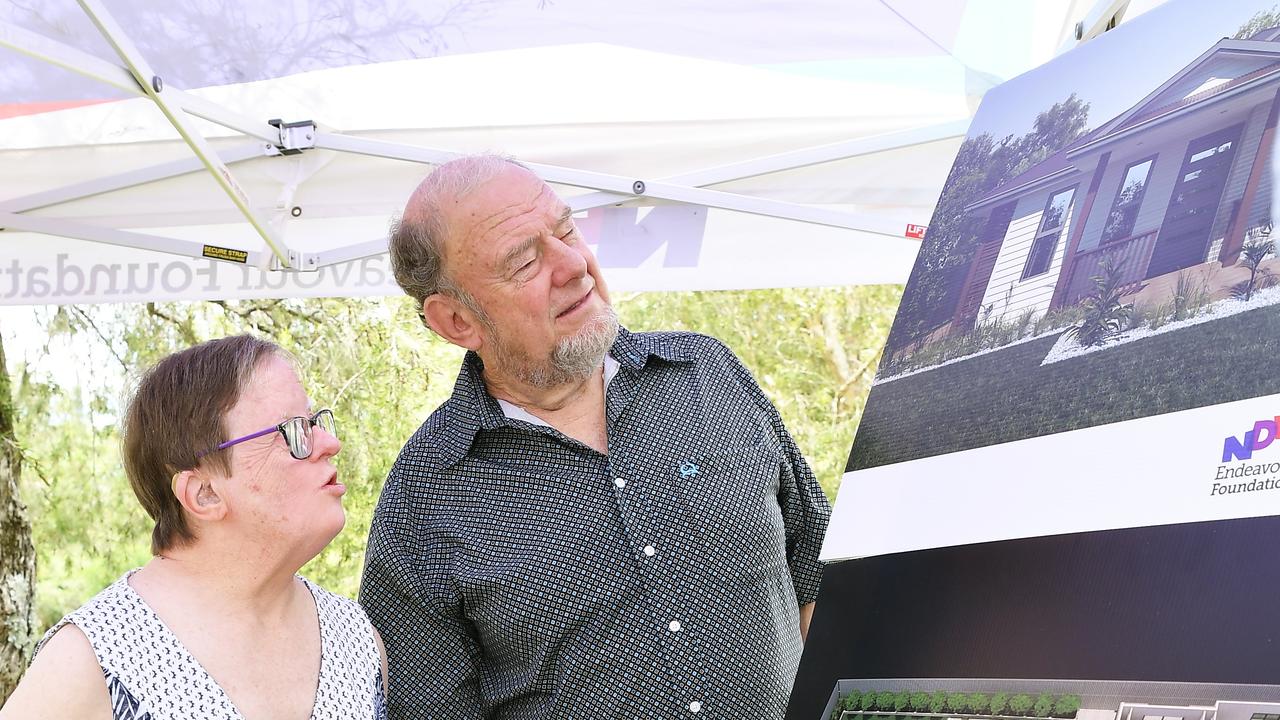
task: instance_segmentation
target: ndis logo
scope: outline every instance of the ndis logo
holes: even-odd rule
[[[1225,438],[1222,457],[1222,463],[1230,462],[1234,459],[1243,460],[1251,459],[1253,452],[1267,448],[1276,438],[1277,430],[1280,425],[1280,415],[1272,419],[1257,421],[1251,430],[1247,431],[1242,438],[1231,436]]]

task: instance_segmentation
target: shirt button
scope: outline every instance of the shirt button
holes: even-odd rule
[[[695,701],[690,702],[688,708],[691,713],[697,713],[701,711],[702,705],[700,701],[695,700]]]
[[[679,632],[681,629],[681,624],[678,620],[674,620],[669,623],[668,627],[671,632]]]
[[[614,483],[616,487],[620,489],[625,487],[626,483],[626,480],[620,477],[614,479]]]
[[[651,545],[646,545],[643,549],[644,555],[648,557],[653,557],[656,553],[656,549]]]

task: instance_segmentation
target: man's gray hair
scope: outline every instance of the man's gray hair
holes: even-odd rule
[[[427,297],[438,292],[454,298],[482,317],[486,317],[472,296],[451,281],[444,267],[444,242],[448,229],[444,211],[446,204],[455,202],[497,176],[510,165],[529,169],[513,158],[492,154],[483,154],[460,157],[438,166],[418,187],[410,198],[402,216],[393,219],[390,226],[389,253],[394,277],[402,289],[417,301],[419,308]]]

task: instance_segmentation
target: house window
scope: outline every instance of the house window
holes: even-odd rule
[[[1074,187],[1055,193],[1049,198],[1042,216],[1041,221],[1030,251],[1027,263],[1021,278],[1023,280],[1040,275],[1048,271],[1060,236],[1069,214],[1075,189]]]
[[[1127,238],[1132,236],[1138,213],[1148,182],[1155,157],[1153,156],[1129,165],[1124,174],[1122,182],[1107,219],[1101,238],[1103,244]]]

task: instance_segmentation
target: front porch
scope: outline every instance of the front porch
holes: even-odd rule
[[[1149,277],[1150,266],[1158,234],[1156,230],[1079,253],[1073,258],[1067,269],[1063,306],[1076,305],[1095,290],[1095,277],[1103,275],[1105,265],[1113,269],[1123,300],[1137,307],[1157,306],[1169,302],[1177,293],[1180,278],[1185,278],[1184,285],[1206,293],[1206,300],[1210,302],[1230,297],[1234,288],[1249,280],[1251,272],[1239,251],[1224,254],[1219,248],[1212,248],[1203,262]],[[1268,277],[1280,278],[1280,259],[1272,255],[1260,263],[1255,281],[1259,287],[1266,287]],[[1267,236],[1251,233],[1246,241],[1265,240]]]

